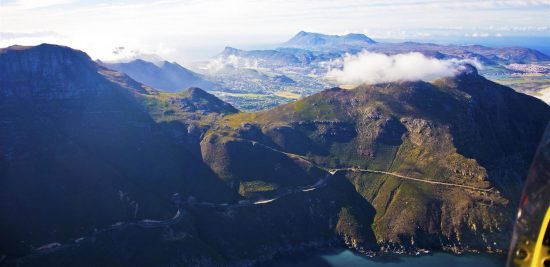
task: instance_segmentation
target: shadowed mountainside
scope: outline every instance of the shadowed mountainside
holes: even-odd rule
[[[371,203],[376,210],[373,227],[378,242],[390,247],[441,246],[455,249],[468,248],[483,250],[505,249],[508,243],[510,228],[522,183],[541,135],[550,117],[550,108],[543,102],[487,80],[477,74],[476,70],[471,66],[455,77],[441,79],[432,83],[420,82],[402,82],[360,86],[352,90],[333,88],[295,102],[257,113],[242,113],[224,117],[209,131],[201,144],[204,159],[218,175],[225,176],[236,171],[225,160],[217,161],[210,153],[242,155],[231,151],[245,151],[246,142],[259,142],[284,153],[295,154],[327,169],[346,168],[347,179],[354,184],[356,191]],[[490,189],[490,193],[460,189],[405,180],[388,174],[355,172],[354,168],[388,172],[420,179]],[[242,144],[240,148],[228,146],[235,143]],[[249,171],[254,171],[254,166],[248,166]]]
[[[258,113],[244,113],[196,87],[179,93],[162,92],[141,84],[121,73],[110,70],[92,61],[85,53],[65,47],[44,44],[36,47],[14,46],[0,50],[0,233],[0,254],[8,255],[7,266],[43,266],[252,265],[286,253],[344,243],[360,251],[414,251],[418,249],[495,251],[506,249],[519,191],[533,153],[550,115],[550,107],[538,100],[487,80],[467,65],[461,74],[431,82],[400,82],[360,86],[352,90],[333,88],[291,103]],[[181,219],[168,224],[161,223],[173,218],[175,209],[170,196],[178,192],[184,201],[177,203]],[[35,249],[50,242],[52,248]]]
[[[163,116],[193,112],[192,117],[200,117],[199,111],[236,113],[234,108],[197,89],[185,91],[186,96],[171,98],[178,110],[166,111],[155,105],[162,97],[161,93],[140,84],[120,73],[109,70],[96,64],[85,53],[64,47],[44,44],[36,47],[11,47],[0,50],[0,148],[3,164],[0,183],[1,250],[10,253],[23,253],[29,246],[81,236],[96,228],[100,228],[121,221],[139,218],[172,216],[173,208],[170,198],[172,193],[180,192],[215,201],[231,201],[236,199],[236,194],[220,181],[184,142],[200,134],[200,125],[188,119],[168,124],[156,121],[145,107],[151,106]]]
[[[199,74],[193,72],[179,65],[179,64],[166,61],[161,62],[159,66],[155,65],[154,63],[139,59],[128,62],[120,63],[108,63],[98,62],[101,64],[111,69],[125,73],[138,82],[151,86],[159,90],[170,92],[178,92],[190,87],[199,87],[208,90],[216,88],[216,84],[206,80]]]

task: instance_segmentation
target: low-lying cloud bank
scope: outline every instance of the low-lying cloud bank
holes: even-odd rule
[[[410,81],[419,80],[430,81],[442,77],[452,76],[456,74],[463,68],[464,64],[471,64],[477,68],[481,68],[481,64],[475,60],[466,60],[450,59],[442,60],[425,56],[419,52],[391,55],[364,51],[355,55],[346,55],[339,64],[342,67],[328,71],[327,76],[329,78],[345,84],[375,83],[399,81]]]
[[[127,63],[139,59],[150,62],[160,67],[164,64],[164,59],[157,55],[151,53],[147,53],[137,49],[129,49],[123,46],[119,46],[114,48],[110,56],[102,58],[101,60],[106,63],[112,64],[121,63]]]
[[[235,55],[230,55],[228,56],[219,56],[215,58],[209,60],[207,64],[199,68],[203,70],[211,73],[215,73],[227,67],[238,68],[248,68],[255,69],[259,68],[259,60],[246,58]]]

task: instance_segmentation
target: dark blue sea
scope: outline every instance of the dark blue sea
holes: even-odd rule
[[[505,256],[492,254],[468,254],[457,255],[445,253],[433,253],[417,256],[384,255],[372,258],[357,254],[350,250],[343,249],[337,250],[329,250],[320,252],[306,256],[295,256],[277,261],[268,266],[308,267],[402,267],[461,267],[465,266],[470,267],[480,266],[481,267],[503,267],[505,264]]]

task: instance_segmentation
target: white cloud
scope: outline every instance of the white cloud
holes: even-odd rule
[[[74,0],[51,0],[47,1],[39,0],[15,0],[17,1],[10,2],[6,4],[3,4],[3,8],[10,9],[23,9],[21,10],[28,9],[43,8],[66,4],[74,3],[76,1]]]
[[[138,49],[129,49],[123,46],[119,46],[114,48],[109,56],[101,58],[102,62],[111,63],[126,63],[137,59],[141,59],[155,64],[160,67],[164,62],[164,59],[156,54],[152,53],[145,52]]]
[[[3,41],[10,40],[15,40],[25,38],[43,38],[56,37],[58,38],[63,36],[55,32],[0,32],[0,39],[5,40]]]
[[[227,67],[239,68],[243,68],[258,69],[259,67],[259,60],[246,58],[231,54],[227,56],[220,56],[210,59],[206,65],[200,67],[200,69],[208,72],[213,73],[217,72]]]
[[[425,38],[457,33],[461,36],[465,33],[482,32],[493,34],[497,31],[509,36],[509,31],[542,35],[548,30],[548,16],[549,0],[470,0],[456,1],[434,0],[316,0],[234,0],[230,1],[218,0],[154,0],[150,1],[90,0],[0,0],[0,31],[16,33],[43,32],[57,32],[64,38],[51,36],[17,41],[21,44],[32,45],[47,41],[76,47],[100,58],[108,56],[114,46],[137,47],[143,50],[155,50],[160,42],[171,50],[159,55],[165,58],[179,60],[191,57],[205,59],[216,53],[213,43],[222,49],[227,45],[239,47],[254,44],[270,44],[281,43],[300,30],[337,34],[352,32],[361,32],[367,27],[372,38]],[[13,40],[0,39],[0,45],[5,46],[14,44]],[[207,57],[196,50],[209,50]],[[496,25],[494,29],[484,29],[488,25]]]
[[[399,81],[423,80],[428,81],[441,77],[452,76],[459,72],[465,63],[469,63],[479,68],[482,66],[476,60],[458,60],[454,59],[446,60],[442,60],[427,57],[422,54],[417,52],[393,55],[387,55],[379,53],[373,53],[364,51],[356,55],[347,55],[342,59],[340,68],[330,70],[327,74],[327,78],[346,84],[375,83]]]

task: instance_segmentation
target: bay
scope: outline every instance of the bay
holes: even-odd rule
[[[271,266],[306,267],[402,267],[437,267],[441,266],[450,267],[460,267],[464,266],[473,267],[477,266],[490,267],[501,267],[505,265],[505,256],[492,254],[478,254],[466,253],[461,255],[457,255],[437,252],[418,256],[407,256],[392,254],[387,254],[371,258],[356,253],[348,249],[330,250],[320,251],[314,254],[310,254],[306,256],[294,256],[282,259],[268,265]]]

